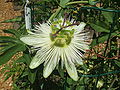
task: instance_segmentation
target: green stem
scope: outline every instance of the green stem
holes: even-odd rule
[[[52,21],[54,17],[55,18],[61,10],[63,8],[59,7],[58,8],[55,13],[53,13],[49,19],[49,21]]]
[[[77,4],[79,3],[80,4],[85,4],[90,2],[88,1],[73,1],[75,2],[70,2],[65,5]]]
[[[53,19],[54,18],[58,15],[62,8],[60,7],[59,6],[55,13],[53,13],[49,19],[49,21],[52,21]],[[80,4],[84,4],[82,3],[86,4],[84,3],[90,3],[87,1],[73,1],[75,2],[70,2],[65,5],[77,4],[79,3]]]

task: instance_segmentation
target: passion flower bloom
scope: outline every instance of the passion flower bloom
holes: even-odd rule
[[[62,18],[60,19],[55,21],[51,23],[49,22],[40,24],[35,26],[34,32],[31,33],[20,38],[20,40],[24,42],[26,44],[32,46],[35,50],[37,49],[36,55],[33,58],[31,62],[29,67],[32,69],[36,68],[37,67],[41,64],[44,63],[44,65],[43,76],[46,78],[50,75],[55,68],[56,66],[61,64],[61,68],[66,68],[67,71],[69,75],[73,80],[77,81],[78,79],[77,69],[76,69],[75,65],[78,64],[83,64],[82,56],[83,57],[84,57],[82,53],[83,52],[85,52],[88,48],[88,42],[84,42],[88,39],[87,33],[83,32],[84,28],[86,24],[83,22],[82,22],[78,25],[73,23],[73,20],[69,21],[67,20],[63,20]]]

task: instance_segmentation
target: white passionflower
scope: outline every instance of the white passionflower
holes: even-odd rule
[[[20,40],[21,40],[25,43],[34,47],[35,49],[38,48],[36,55],[33,58],[31,62],[29,67],[32,69],[36,68],[37,67],[41,64],[44,63],[44,66],[43,75],[46,79],[48,77],[59,63],[61,63],[61,66],[62,68],[65,67],[69,75],[72,79],[76,81],[78,80],[78,76],[77,71],[75,65],[76,64],[80,64],[84,63],[82,61],[83,54],[80,51],[85,52],[87,48],[88,50],[88,44],[89,43],[85,42],[88,36],[87,37],[87,33],[83,33],[83,30],[86,24],[83,22],[82,22],[78,25],[71,25],[73,24],[73,20],[71,21],[66,20],[65,22],[62,18],[58,20],[56,20],[52,23],[43,23],[39,25],[36,25],[33,33],[31,33],[28,35],[21,37]]]

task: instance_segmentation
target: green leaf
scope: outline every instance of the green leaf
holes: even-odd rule
[[[70,86],[71,85],[75,83],[75,81],[72,81],[74,80],[68,77],[67,78],[67,82]]]
[[[105,27],[102,27],[93,23],[90,23],[90,25],[95,31],[100,32],[109,32],[109,30],[104,28]]]
[[[25,51],[23,56],[27,65],[29,66],[30,62],[31,62],[31,58],[30,54],[27,53],[26,55]]]
[[[115,64],[118,64],[116,65],[120,67],[120,61],[115,60]]]
[[[107,34],[98,38],[98,43],[105,43],[103,42],[107,41],[109,34]]]
[[[91,44],[91,48],[92,47],[100,43],[105,43],[103,42],[107,41],[109,34],[104,34],[104,35],[94,39],[93,40]],[[112,35],[110,37],[118,35],[116,34],[118,33],[114,32],[110,34]]]
[[[6,46],[1,49],[0,48],[0,53],[2,53],[15,46],[15,44],[10,44]]]
[[[8,41],[17,43],[21,43],[21,41],[20,40],[13,37],[7,36],[0,36],[0,41],[5,42],[3,41]]]
[[[14,29],[5,29],[7,30],[3,30],[3,32],[12,34],[16,36],[16,37],[20,37],[20,33],[17,33],[19,32]]]
[[[25,24],[21,24],[19,28],[17,30],[21,33],[19,34],[24,35],[28,34],[26,29],[25,26],[26,28]]]
[[[25,61],[25,60],[23,56],[19,58],[15,61],[13,62],[16,63],[22,63],[20,62],[24,63]]]
[[[85,87],[83,86],[79,86],[81,85],[77,86],[75,90],[85,90]]]
[[[6,20],[0,23],[7,23],[18,22],[22,21],[22,17],[17,17],[12,19]]]
[[[60,0],[60,6],[62,6],[64,8],[66,6],[66,2],[67,3],[71,0]]]
[[[13,47],[8,50],[2,54],[0,56],[0,65],[4,64],[11,59],[13,55],[20,51],[24,51],[25,50],[25,46],[23,45],[17,45]]]
[[[64,78],[64,69],[61,69],[61,67],[59,67],[58,70],[59,73],[62,78]]]
[[[20,77],[22,78],[28,75],[29,72],[28,71],[24,71],[22,75]]]
[[[12,75],[12,73],[10,72],[4,72],[6,73],[5,77],[4,82],[9,79]]]
[[[82,67],[86,72],[88,67],[86,64],[83,64]]]
[[[71,90],[71,88],[66,86],[66,89],[64,90]]]
[[[93,39],[91,44],[90,45],[91,47],[95,47],[93,46],[97,45],[97,39]]]
[[[107,41],[109,34],[105,34],[105,35],[98,38],[96,38],[92,41],[91,46],[92,47],[100,43],[105,43],[103,42]],[[98,39],[98,40],[97,41],[97,39]]]
[[[15,82],[14,84],[13,82],[12,87],[13,85],[13,90],[20,90],[20,89]]]
[[[29,70],[28,78],[31,83],[33,84],[35,80],[36,76],[37,70]]]
[[[21,30],[25,30],[25,26],[26,28],[25,24],[21,24],[19,28],[17,29],[21,31]]]
[[[105,34],[105,35],[98,38],[98,43],[104,43],[104,41],[107,41],[109,34]],[[110,37],[117,35],[117,34],[118,33],[115,32],[111,33]]]
[[[95,0],[89,0],[89,4],[92,5],[94,5],[98,2]]]
[[[102,11],[102,13],[106,20],[111,23],[113,22],[113,13],[104,11]]]

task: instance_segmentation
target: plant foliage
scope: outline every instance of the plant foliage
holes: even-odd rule
[[[4,33],[7,33],[11,35],[9,36],[0,36],[0,65],[2,65],[6,63],[5,67],[2,69],[1,73],[7,70],[9,71],[5,73],[6,78],[4,79],[6,80],[10,77],[14,78],[13,79],[13,90],[57,90],[55,89],[62,90],[119,90],[120,88],[120,14],[119,10],[120,8],[120,4],[119,0],[86,0],[84,4],[80,4],[83,0],[80,1],[74,0],[30,0],[30,4],[32,11],[32,21],[33,27],[34,29],[34,24],[37,24],[37,22],[46,22],[48,19],[51,20],[58,17],[63,17],[66,13],[69,18],[73,18],[78,21],[82,21],[86,22],[88,26],[87,29],[95,31],[94,32],[93,39],[91,45],[90,44],[91,49],[86,53],[86,57],[84,61],[84,65],[83,66],[79,66],[77,67],[79,74],[79,80],[75,82],[69,77],[65,71],[58,67],[57,70],[52,73],[47,79],[43,78],[42,73],[43,69],[43,65],[41,65],[37,68],[33,70],[29,69],[29,65],[33,56],[34,56],[34,52],[30,52],[30,47],[26,45],[22,42],[20,41],[20,37],[27,34],[27,30],[25,28],[24,19],[23,17],[19,17],[9,20],[7,20],[1,23],[8,23],[12,22],[17,23],[19,24],[19,28],[10,30],[12,29],[3,30]],[[15,60],[12,57],[18,53],[22,51],[22,55]],[[13,62],[11,64],[7,64],[6,65],[9,60]],[[24,4],[24,2],[21,3]]]

